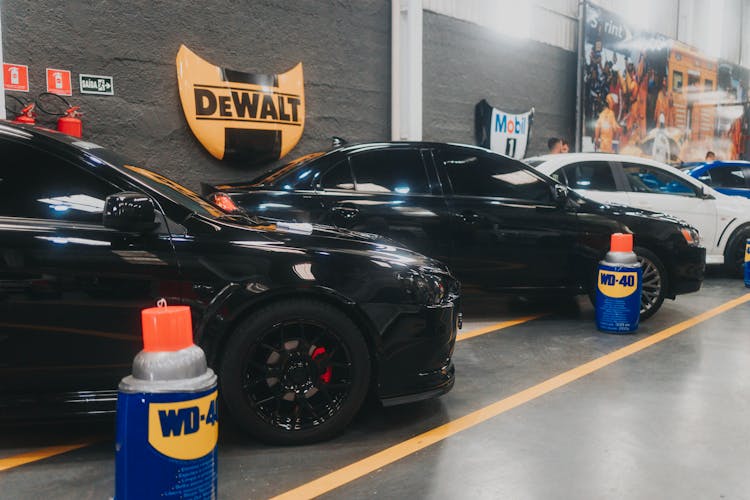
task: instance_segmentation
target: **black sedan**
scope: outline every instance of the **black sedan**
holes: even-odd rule
[[[447,262],[467,292],[475,289],[580,293],[592,293],[596,263],[608,250],[610,234],[619,231],[634,232],[637,253],[644,268],[642,318],[647,318],[657,311],[665,298],[698,290],[703,280],[705,249],[700,247],[697,232],[688,225],[670,217],[631,208],[603,205],[579,196],[521,162],[487,150],[471,146],[420,142],[357,144],[302,157],[248,182],[203,187],[206,196],[229,209],[239,207],[246,212],[274,219],[322,223],[385,235],[415,250]]]
[[[327,438],[342,430],[357,412],[370,389],[387,405],[441,395],[454,385],[454,368],[451,360],[458,321],[459,284],[443,264],[370,235],[307,224],[277,224],[225,213],[184,187],[152,171],[132,165],[100,147],[51,132],[0,122],[0,417],[58,417],[114,411],[117,384],[141,347],[140,311],[162,297],[170,303],[192,305],[196,342],[203,347],[220,380],[220,393],[238,424],[261,440],[279,443],[303,443]]]

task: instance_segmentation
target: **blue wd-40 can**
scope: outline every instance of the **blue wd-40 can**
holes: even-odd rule
[[[642,273],[641,266],[633,249],[633,239],[632,234],[615,233],[611,237],[610,251],[606,254],[605,259],[599,263],[597,279],[595,307],[597,327],[600,331],[615,333],[629,333],[637,330],[639,323],[641,304],[641,283]]]
[[[144,349],[135,357],[131,375],[123,379],[118,387],[117,415],[115,500],[169,498],[214,499],[217,493],[217,444],[218,432],[217,377],[207,365],[204,352],[193,343],[190,309],[186,306],[165,306],[142,310]]]
[[[744,256],[744,283],[746,287],[750,288],[750,238],[747,238]]]

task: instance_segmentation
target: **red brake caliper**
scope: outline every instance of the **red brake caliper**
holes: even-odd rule
[[[325,372],[321,374],[319,378],[325,383],[330,383],[332,375],[332,367],[328,366]],[[326,353],[326,349],[323,347],[318,347],[313,351],[312,358],[313,360]]]

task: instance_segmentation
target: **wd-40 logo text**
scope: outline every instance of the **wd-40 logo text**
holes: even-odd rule
[[[213,65],[199,57],[186,47],[181,46],[176,59],[180,98],[186,119],[194,135],[216,159],[233,161],[246,166],[273,162],[286,155],[299,141],[303,133],[305,118],[305,102],[302,63],[298,64],[287,72],[278,74],[259,74],[242,72]]]
[[[186,408],[163,410],[158,411],[161,429],[163,437],[176,436],[195,433],[200,429],[201,422],[205,422],[208,425],[215,425],[218,420],[218,415],[216,407],[215,400],[211,401],[207,414],[201,415],[199,406],[194,406]]]
[[[502,114],[496,114],[494,122],[494,133],[513,134],[526,134],[527,130],[527,117],[523,116]]]
[[[606,296],[616,298],[621,298],[626,297],[636,292],[638,285],[638,271],[619,272],[600,270],[598,277],[598,289]]]
[[[253,122],[282,123],[301,126],[299,110],[300,112],[301,97],[295,95],[245,90],[217,89],[195,84],[194,89],[196,120],[209,120],[213,119],[222,120],[226,119]]]
[[[750,263],[750,243],[746,243],[745,259],[744,260],[745,262]]]
[[[159,452],[172,458],[187,460],[199,458],[211,452],[216,444],[218,436],[218,424],[217,391],[200,398],[184,401],[168,403],[149,403],[149,422],[148,435],[149,443]]]

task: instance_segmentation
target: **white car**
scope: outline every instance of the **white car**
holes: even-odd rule
[[[615,203],[667,214],[681,219],[698,229],[702,243],[706,250],[706,264],[711,265],[724,265],[729,271],[738,272],[741,268],[744,254],[745,242],[750,236],[750,199],[741,197],[724,195],[675,168],[650,159],[621,155],[598,153],[573,153],[533,157],[524,160],[543,173],[568,186],[586,197],[602,203]]]

